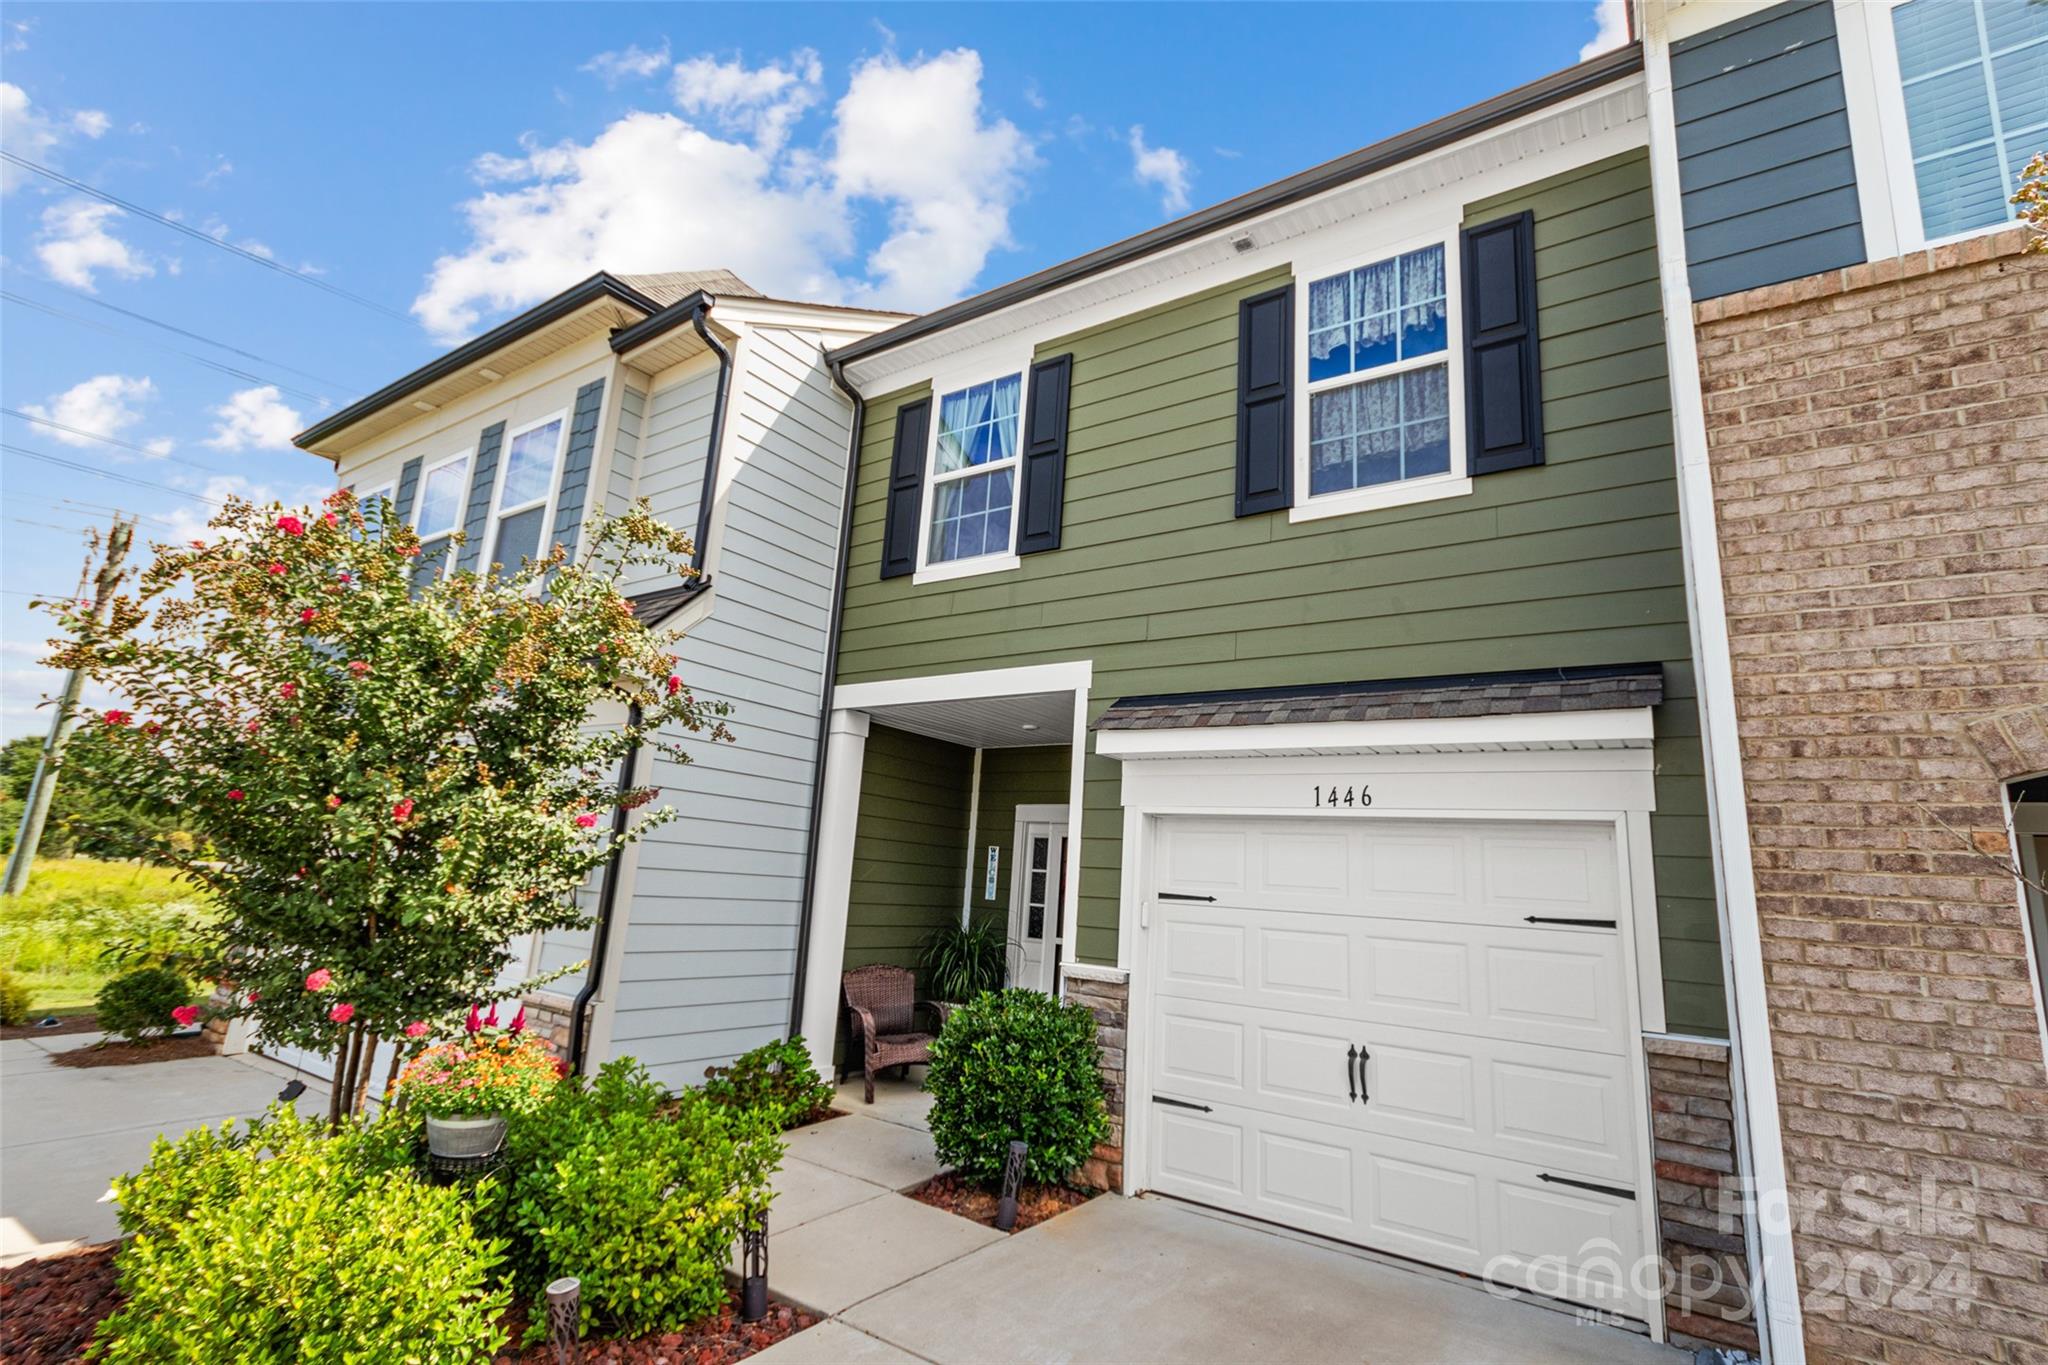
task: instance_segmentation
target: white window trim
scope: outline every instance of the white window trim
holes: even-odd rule
[[[423,542],[460,531],[463,520],[463,504],[466,500],[468,463],[473,453],[465,450],[430,463],[423,463],[415,488],[413,507],[405,520]],[[422,533],[419,522],[427,481],[431,475],[453,465],[460,465],[464,472],[462,496],[459,496],[453,525],[445,529]],[[449,549],[437,562],[436,578],[445,578],[453,569],[456,547],[451,543]]]
[[[1466,454],[1461,225],[1454,223],[1430,232],[1333,257],[1299,262],[1295,271],[1293,476],[1296,495],[1288,513],[1292,524],[1467,495],[1474,491]],[[1318,495],[1310,495],[1310,405],[1311,395],[1441,363],[1446,365],[1450,466],[1446,473]],[[1308,378],[1309,291],[1313,282],[1435,244],[1444,248],[1447,340],[1444,352],[1405,359],[1372,369],[1310,382]]]
[[[1023,440],[1030,389],[1031,353],[1014,356],[1015,364],[982,365],[932,377],[931,408],[922,474],[916,567],[912,576],[913,585],[946,581],[1017,569],[1022,561],[1016,550],[1019,508],[1022,500]],[[1020,378],[1016,455],[1008,462],[983,464],[940,476],[935,465],[945,395],[1014,374]],[[1013,471],[1012,499],[1006,551],[935,563],[929,559],[931,532],[937,504],[936,492],[941,482],[952,482],[1006,467]]]
[[[1866,8],[1870,62],[1873,75],[1875,113],[1901,254],[2000,233],[2019,225],[2013,217],[1936,238],[1927,237],[1920,201],[1892,12],[1910,0],[1881,0]]]
[[[559,492],[563,459],[570,424],[567,408],[540,417],[507,431],[502,444],[494,481],[492,507],[484,532],[485,542],[479,552],[478,568],[485,571],[494,560],[496,541],[502,521],[509,515],[517,515],[538,506],[542,508],[541,534],[536,544],[535,555],[545,555],[550,542],[555,505]],[[556,446],[551,458],[550,471],[544,495],[508,508],[503,502],[513,445],[519,437],[552,423],[560,422]],[[507,565],[508,571],[516,571],[517,565]]]
[[[356,495],[358,506],[380,498],[391,499],[395,497],[395,483],[387,482],[372,487]]]

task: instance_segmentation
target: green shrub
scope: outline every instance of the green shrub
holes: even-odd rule
[[[262,1362],[471,1361],[487,1357],[500,1342],[499,1320],[511,1297],[497,1274],[504,1243],[479,1235],[464,1191],[422,1183],[406,1166],[406,1148],[374,1125],[349,1125],[333,1136],[280,1105],[240,1134],[231,1127],[195,1130],[174,1143],[159,1139],[143,1172],[115,1181],[123,1230],[131,1236],[115,1260],[126,1304],[99,1327],[91,1356],[119,1364],[172,1360]]]
[[[507,1223],[529,1259],[521,1266],[521,1288],[536,1296],[533,1339],[545,1328],[538,1292],[548,1277],[571,1275],[581,1280],[581,1331],[630,1336],[675,1331],[716,1311],[726,1300],[725,1267],[742,1225],[769,1200],[768,1181],[783,1151],[771,1115],[762,1110],[726,1107],[691,1089],[671,1098],[630,1058],[609,1063],[592,1086],[564,1085],[546,1108],[514,1121],[510,1155],[515,1183]]]
[[[132,970],[106,983],[98,993],[96,1011],[101,1028],[130,1040],[156,1038],[175,1028],[172,1011],[191,1002],[191,985],[174,969],[158,966]]]
[[[34,997],[30,987],[4,968],[0,968],[0,1026],[11,1027],[24,1026],[31,1022],[31,1014]]]
[[[830,1105],[835,1091],[819,1077],[804,1041],[800,1036],[760,1046],[736,1059],[730,1066],[708,1068],[702,1090],[705,1097],[724,1106],[764,1110],[771,1115],[778,1130],[789,1129]]]
[[[1000,1178],[1010,1140],[1027,1142],[1026,1178],[1039,1181],[1063,1181],[1090,1156],[1109,1132],[1093,1015],[1083,1006],[1061,1002],[1030,990],[1014,989],[982,995],[952,1013],[934,1047],[925,1086],[935,1096],[928,1120],[939,1157],[971,1180],[992,1182]]]

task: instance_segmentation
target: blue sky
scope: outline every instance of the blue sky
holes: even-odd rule
[[[10,163],[0,198],[0,406],[27,416],[0,416],[0,643],[6,737],[45,727],[35,703],[52,682],[34,663],[49,632],[29,595],[73,588],[81,558],[79,529],[117,508],[141,514],[144,538],[189,538],[226,491],[302,501],[332,486],[329,466],[288,447],[291,431],[589,272],[731,267],[770,294],[921,309],[1017,276],[1251,188],[1570,64],[1590,45],[1617,41],[1613,0],[1399,3],[1346,5],[195,5],[0,6],[0,98],[6,151],[320,282],[325,290]]]

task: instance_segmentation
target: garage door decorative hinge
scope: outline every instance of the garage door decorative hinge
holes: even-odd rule
[[[1152,1103],[1207,1113],[1212,1112],[1211,1107],[1206,1105],[1175,1099],[1154,1094],[1151,1098]]]
[[[1615,929],[1619,926],[1616,920],[1606,919],[1545,917],[1547,916],[1525,916],[1525,922],[1533,924],[1544,924],[1579,927]]]
[[[1563,1185],[1633,1201],[1637,1198],[1635,1192],[1627,1189],[1552,1175],[1548,1173],[1539,1173],[1538,1179],[1545,1182]]]

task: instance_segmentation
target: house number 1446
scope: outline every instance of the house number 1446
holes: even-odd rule
[[[1319,785],[1313,788],[1315,795],[1313,804],[1318,806],[1343,807],[1370,807],[1374,802],[1367,785],[1340,788],[1333,786],[1326,788]]]

